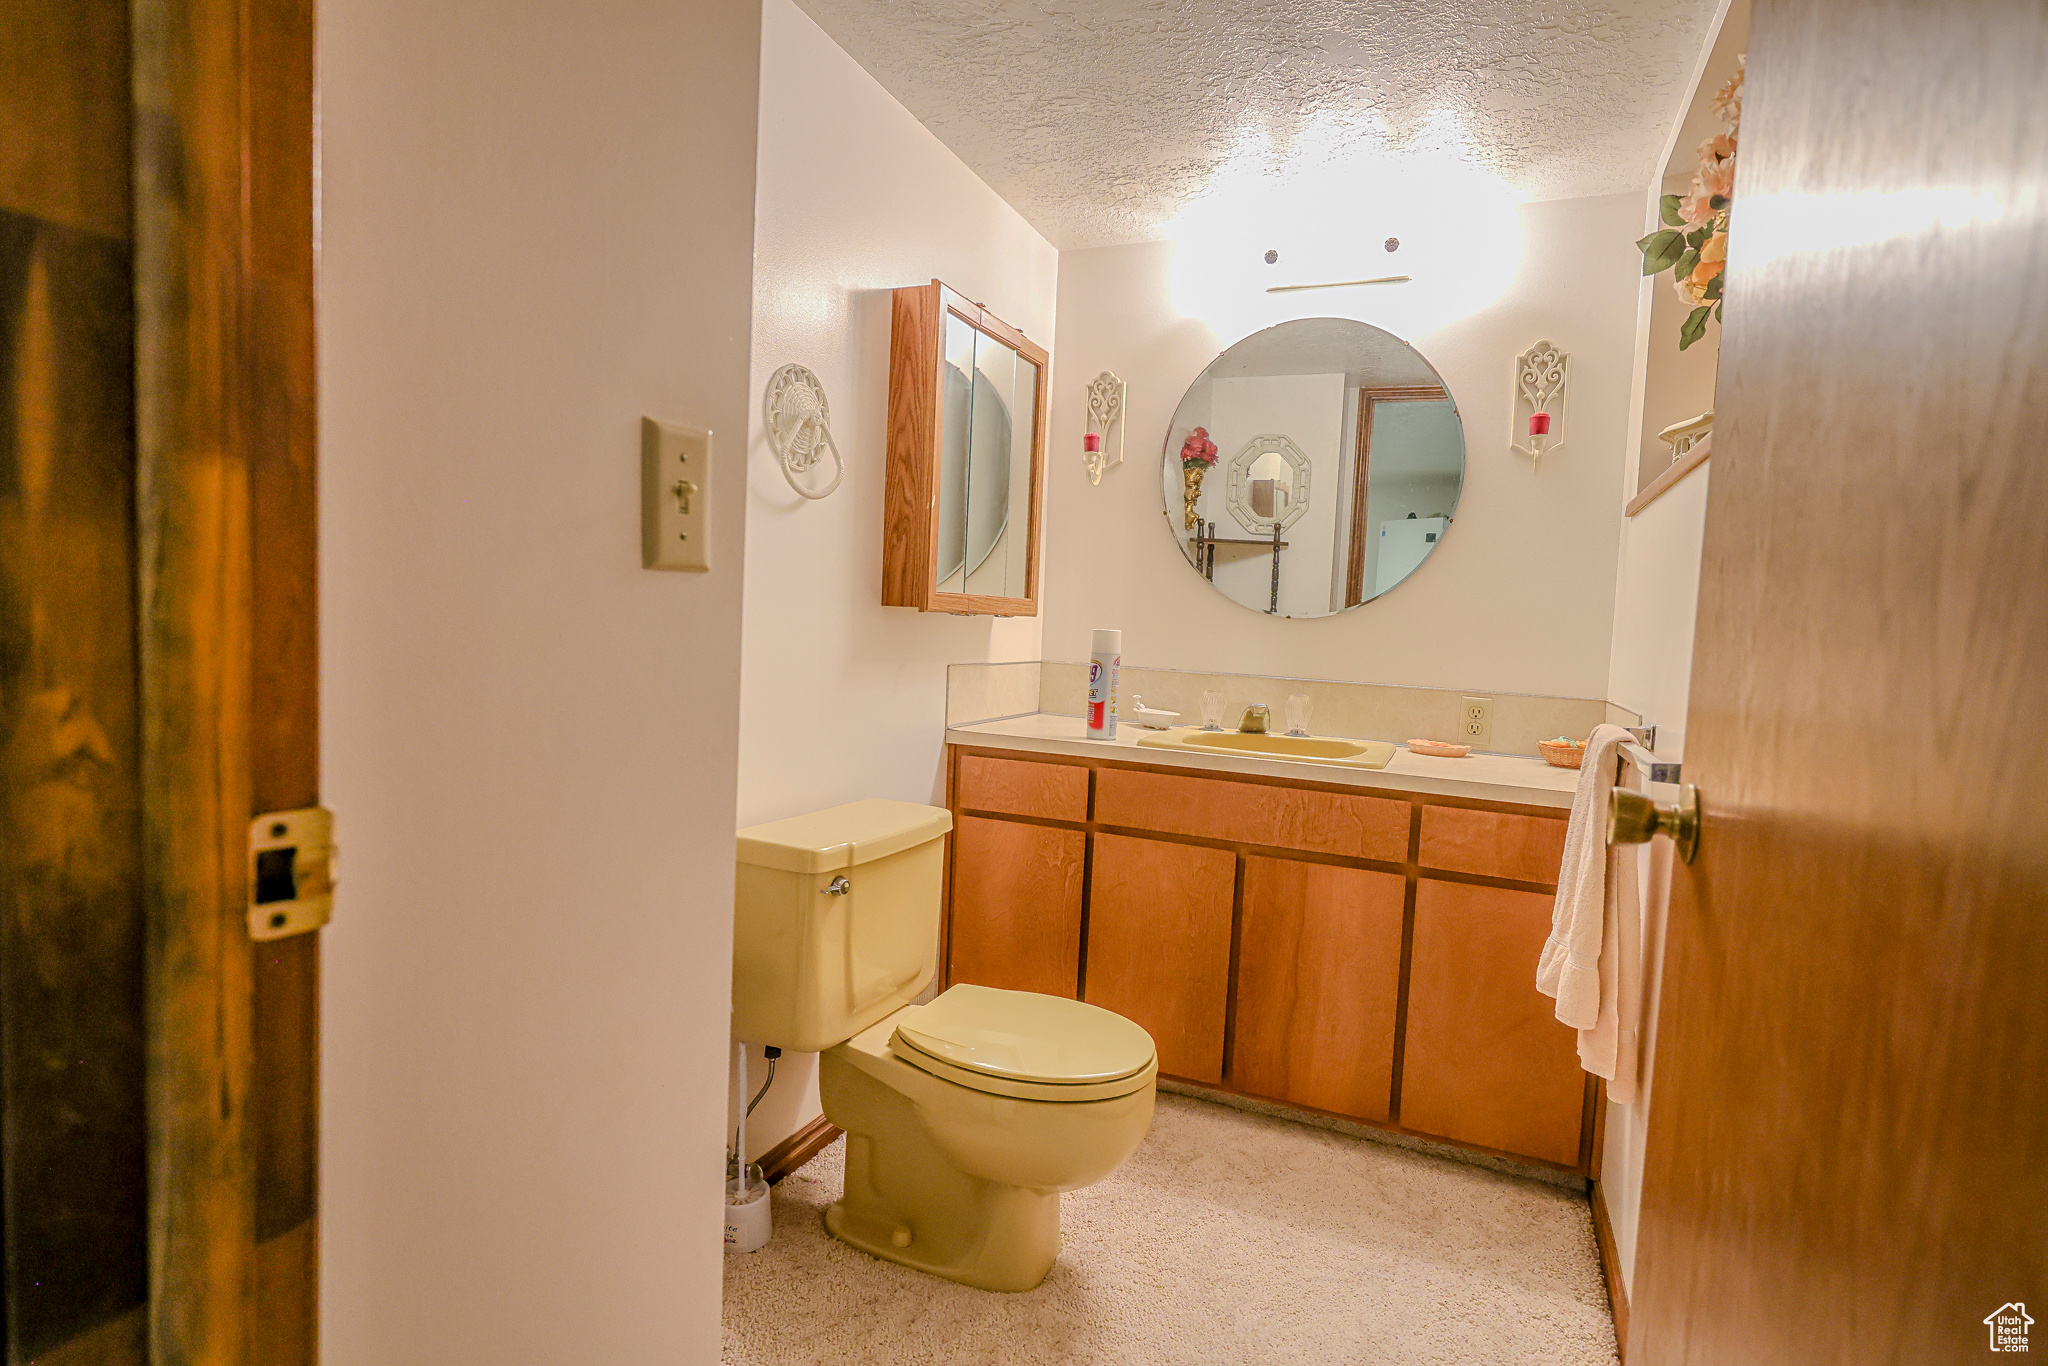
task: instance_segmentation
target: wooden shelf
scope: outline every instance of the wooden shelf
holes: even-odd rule
[[[1713,433],[1709,433],[1636,495],[1627,505],[1625,515],[1632,517],[1680,482],[1695,469],[1704,465],[1711,454]]]

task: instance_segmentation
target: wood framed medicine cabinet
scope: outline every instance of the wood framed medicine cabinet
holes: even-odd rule
[[[1017,330],[936,280],[894,290],[888,414],[887,479],[884,506],[882,604],[966,615],[1037,615],[1049,354]]]

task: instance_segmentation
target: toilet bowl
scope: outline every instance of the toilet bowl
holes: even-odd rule
[[[1041,1283],[1060,1251],[1059,1193],[1095,1184],[1116,1170],[1143,1140],[1153,1113],[1157,1065],[1152,1040],[1140,1027],[1108,1011],[1061,998],[960,984],[925,1006],[908,1006],[820,1055],[819,1085],[826,1117],[847,1132],[845,1195],[826,1212],[832,1235],[879,1257],[983,1289],[1023,1292]]]
[[[1153,1040],[1140,1026],[1109,1011],[1067,998],[957,984],[924,1006],[910,1004],[933,977],[950,812],[917,804],[873,799],[740,830],[735,903],[733,1018],[737,1039],[820,1055],[819,1082],[825,1117],[847,1132],[845,1193],[825,1216],[832,1234],[881,1258],[980,1288],[1020,1292],[1040,1284],[1060,1250],[1058,1194],[1103,1180],[1133,1152],[1150,1126],[1157,1064]]]

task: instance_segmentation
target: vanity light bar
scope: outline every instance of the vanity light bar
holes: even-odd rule
[[[1409,282],[1413,277],[1404,274],[1347,281],[1284,285],[1267,287],[1265,293],[1274,294],[1322,289]]]

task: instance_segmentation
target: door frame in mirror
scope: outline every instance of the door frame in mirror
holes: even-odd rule
[[[935,279],[928,284],[893,290],[888,411],[887,476],[883,514],[882,604],[963,615],[1036,616],[1038,609],[1045,451],[1049,390],[1049,353],[1018,330]],[[1017,353],[1038,367],[1031,446],[1025,593],[1017,598],[941,591],[937,588],[938,512],[945,319],[949,314]]]
[[[1450,401],[1447,385],[1434,385],[1361,388],[1355,437],[1356,469],[1352,492],[1351,533],[1347,550],[1345,610],[1370,600],[1364,593],[1363,577],[1367,543],[1366,519],[1371,465],[1371,434],[1377,406],[1383,402]]]

